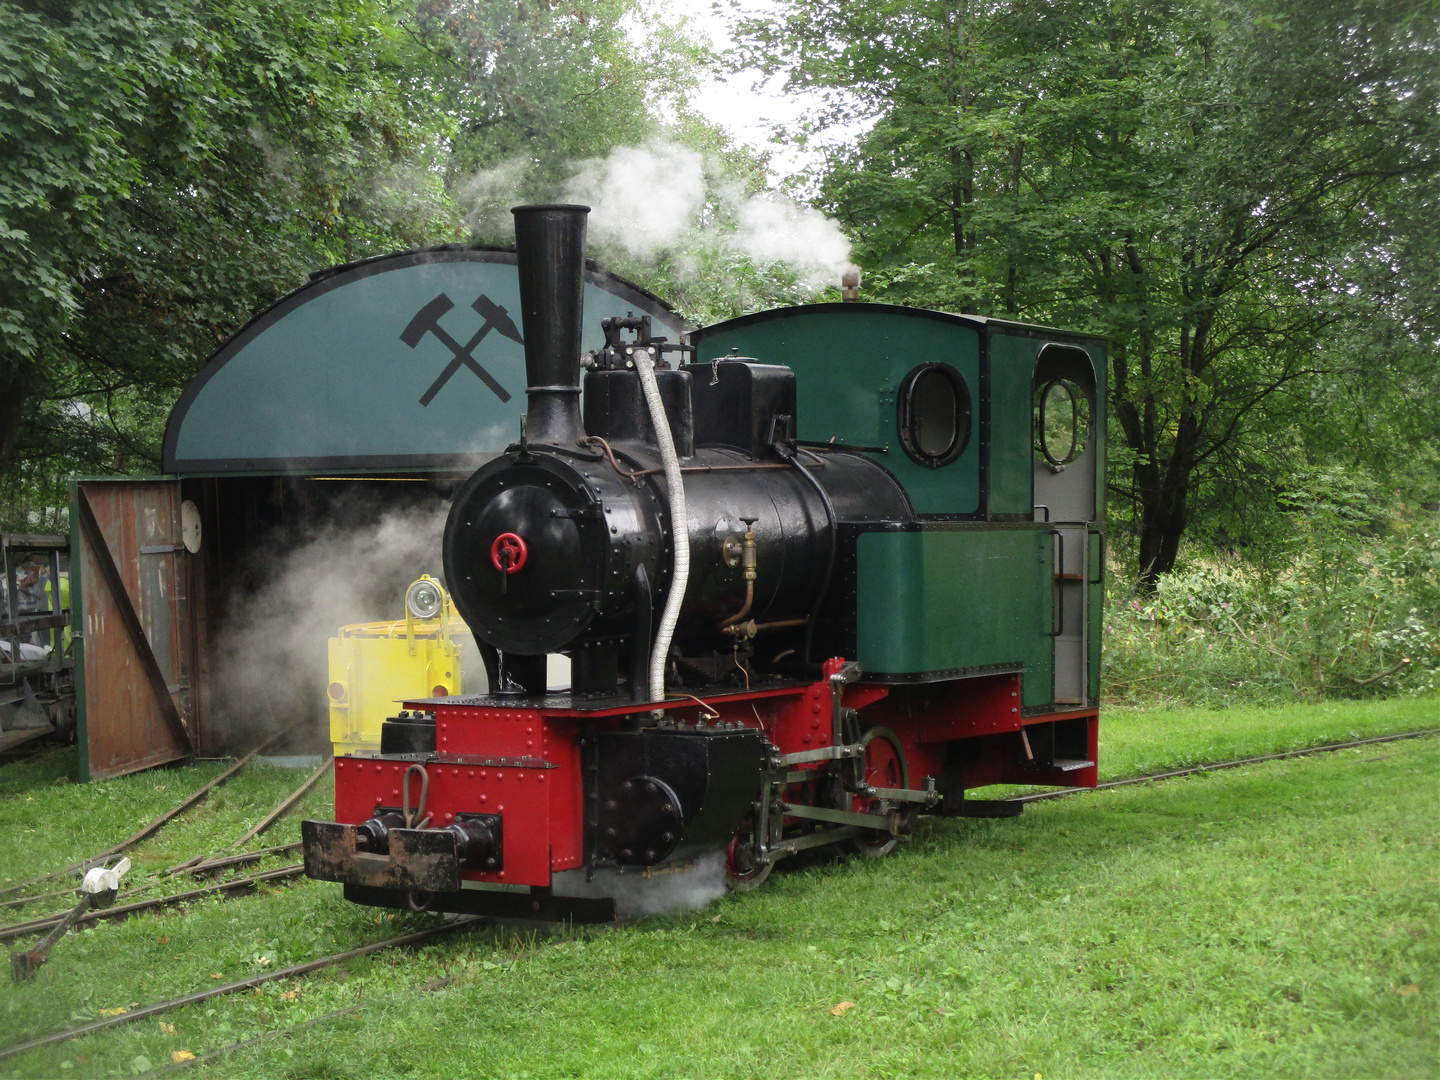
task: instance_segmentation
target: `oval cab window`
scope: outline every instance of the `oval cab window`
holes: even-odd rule
[[[930,468],[937,468],[951,463],[960,456],[968,442],[971,422],[971,403],[968,388],[961,374],[949,364],[932,362],[916,367],[903,379],[897,399],[899,436],[904,450],[911,459]]]
[[[1037,450],[1053,468],[1061,468],[1076,460],[1083,452],[1088,441],[1090,422],[1090,404],[1088,395],[1071,381],[1057,378],[1045,384],[1037,391],[1035,425]]]

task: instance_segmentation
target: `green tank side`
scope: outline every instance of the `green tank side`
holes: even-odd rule
[[[886,448],[870,456],[890,470],[907,491],[918,514],[971,514],[979,509],[980,411],[979,328],[951,315],[866,304],[824,304],[765,313],[705,328],[694,335],[698,364],[732,353],[790,367],[797,373],[798,432],[801,439]],[[953,366],[964,379],[971,399],[970,437],[959,459],[936,470],[911,460],[899,445],[896,396],[904,376],[926,361],[942,361]]]
[[[1051,698],[1051,593],[1048,580],[1050,554],[1048,533],[1040,529],[988,528],[938,529],[867,533],[858,537],[857,656],[867,674],[902,675],[1002,665],[1024,665],[1024,706],[1044,704]]]

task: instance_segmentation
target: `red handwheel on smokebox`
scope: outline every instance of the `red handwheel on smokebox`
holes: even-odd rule
[[[507,532],[499,535],[492,544],[490,553],[492,562],[496,569],[506,574],[514,574],[524,566],[528,558],[528,549],[523,538],[516,534]]]

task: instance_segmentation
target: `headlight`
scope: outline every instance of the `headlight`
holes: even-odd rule
[[[408,588],[406,595],[406,606],[412,616],[418,619],[429,619],[438,615],[444,601],[443,593],[437,582],[427,577],[416,581]]]

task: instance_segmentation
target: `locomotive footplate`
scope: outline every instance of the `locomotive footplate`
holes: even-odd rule
[[[389,854],[373,853],[357,849],[358,826],[314,820],[303,820],[302,841],[306,876],[314,879],[370,888],[432,893],[456,892],[461,888],[460,868],[455,835],[445,830],[427,829],[393,829],[388,832]]]

